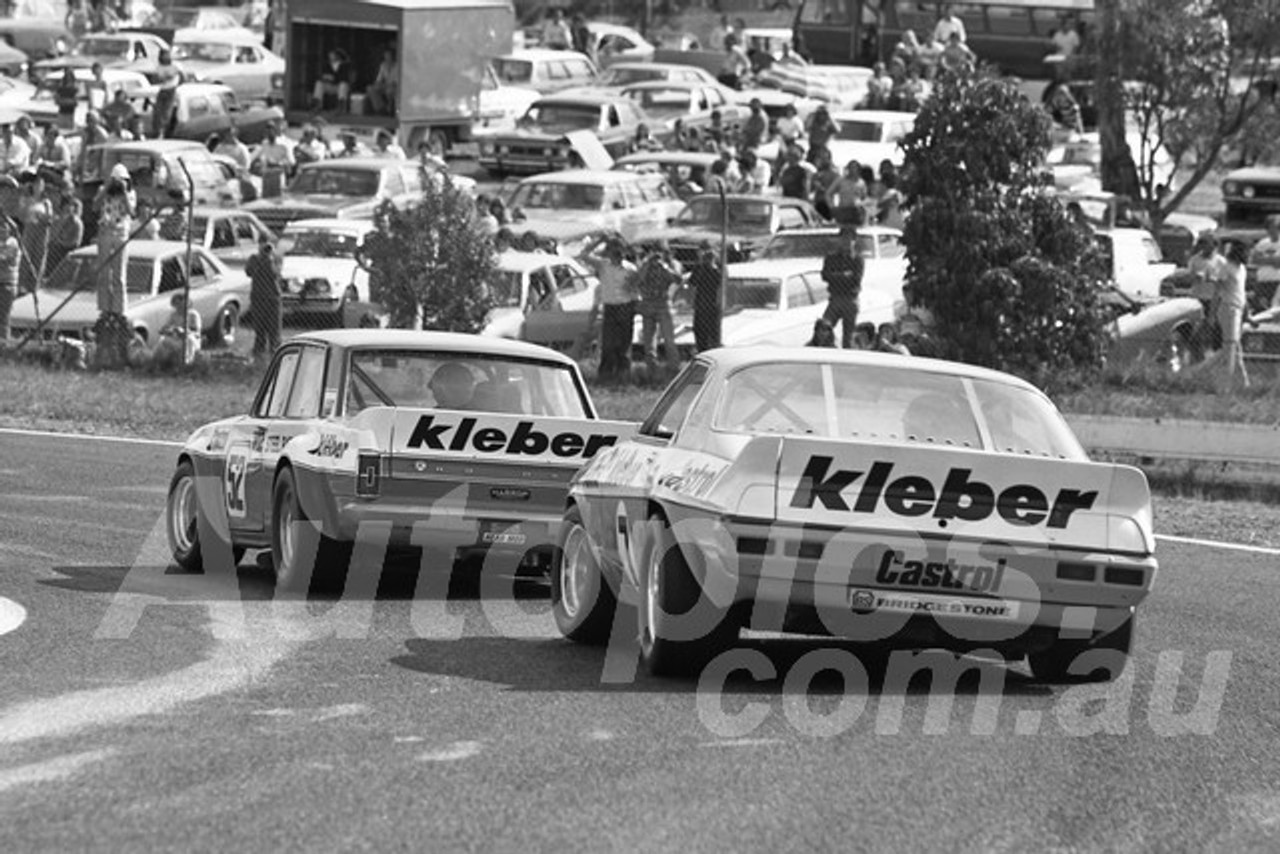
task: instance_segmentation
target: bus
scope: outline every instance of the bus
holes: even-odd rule
[[[968,44],[980,60],[994,65],[1003,73],[1036,80],[1053,76],[1044,60],[1054,50],[1050,38],[1055,30],[1065,25],[1079,28],[1082,44],[1087,41],[1094,14],[1094,0],[972,0],[947,4],[930,0],[804,0],[796,13],[794,28],[805,50],[816,63],[872,65],[875,61],[887,61],[905,30],[912,29],[923,43],[930,39],[942,5],[949,5],[965,25]]]

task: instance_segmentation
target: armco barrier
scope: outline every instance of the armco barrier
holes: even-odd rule
[[[1156,418],[1143,418],[1085,415],[1068,415],[1067,420],[1084,446],[1089,450],[1154,458],[1280,466],[1280,425],[1242,424]]]

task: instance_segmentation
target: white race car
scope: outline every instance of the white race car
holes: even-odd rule
[[[337,330],[296,336],[280,347],[248,413],[212,423],[193,432],[179,455],[168,498],[166,528],[175,563],[189,570],[233,566],[248,548],[271,549],[278,589],[303,590],[343,571],[358,537],[370,536],[379,547],[435,546],[463,555],[498,551],[511,556],[513,568],[547,566],[571,475],[597,452],[633,434],[635,425],[598,421],[576,363],[554,351],[528,344],[461,334],[391,330]]]
[[[695,671],[735,642],[740,628],[833,635],[865,641],[1029,657],[1032,674],[1044,680],[1118,675],[1130,652],[1135,608],[1146,598],[1156,572],[1150,496],[1145,476],[1136,468],[1091,462],[1054,405],[1034,387],[1008,375],[954,363],[870,352],[757,348],[713,350],[699,355],[669,387],[634,437],[604,450],[581,470],[570,487],[552,578],[553,613],[563,635],[579,642],[602,642],[609,637],[619,602],[638,604],[641,659],[655,675]]]

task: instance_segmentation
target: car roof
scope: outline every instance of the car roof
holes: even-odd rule
[[[683,63],[667,62],[652,62],[632,60],[611,63],[606,70],[621,69],[625,70],[634,69],[656,69],[662,71],[683,71],[691,69],[708,73],[698,66]]]
[[[144,240],[136,239],[130,241],[128,245],[128,255],[129,259],[153,260],[174,255],[181,255],[185,253],[187,246],[186,241],[166,240]],[[97,255],[97,245],[90,245],[75,250],[70,254],[77,255]],[[200,245],[194,245],[192,251],[204,252]]]
[[[789,229],[781,231],[774,235],[774,239],[813,236],[828,236],[840,234],[843,229],[838,225],[827,225],[823,226]],[[878,225],[862,225],[856,228],[856,233],[860,236],[877,236],[881,235],[902,236],[902,230],[893,227]]]
[[[728,275],[732,278],[780,278],[806,272],[820,272],[822,268],[822,258],[806,258],[769,259],[728,264]]]
[[[578,52],[546,48],[525,48],[513,50],[509,53],[500,55],[498,59],[508,59],[532,61],[562,59],[569,57],[589,59],[586,55]]]
[[[223,44],[237,46],[252,45],[261,46],[261,39],[250,31],[239,29],[210,29],[184,28],[176,32],[174,38],[174,44],[187,43],[200,43]],[[223,11],[218,9],[213,11]]]
[[[339,329],[308,332],[297,335],[291,341],[312,342],[346,348],[363,347],[382,347],[396,349],[417,349],[455,352],[461,355],[493,355],[520,358],[530,358],[576,367],[576,363],[568,356],[545,347],[515,340],[471,334],[434,331],[379,329]]]
[[[708,165],[720,159],[720,154],[711,152],[673,151],[656,151],[652,152],[638,152],[618,158],[615,162],[614,169],[620,166],[651,163],[655,164],[696,165]]]
[[[1250,167],[1233,170],[1224,175],[1224,180],[1235,181],[1273,181],[1280,182],[1280,166],[1264,167]]]
[[[721,348],[702,352],[697,358],[727,372],[754,365],[775,363],[794,364],[826,363],[865,366],[885,366],[904,370],[994,381],[1016,386],[1039,396],[1044,394],[1033,385],[1012,375],[962,363],[916,356],[904,356],[894,353],[832,348],[755,346]]]
[[[532,252],[509,249],[498,254],[497,266],[499,270],[507,272],[523,272],[545,266],[553,261],[567,262],[571,259],[556,254],[536,251]]]
[[[113,151],[135,151],[158,152],[162,153],[176,151],[184,151],[198,149],[207,151],[206,146],[202,143],[192,140],[164,139],[151,139],[147,140],[122,141],[103,143],[92,148]]]
[[[608,185],[628,183],[638,180],[637,174],[630,171],[616,170],[570,169],[530,176],[521,180],[521,185],[527,184],[544,183],[583,185]]]
[[[326,230],[338,232],[355,232],[363,235],[376,229],[372,220],[325,218],[310,218],[293,221],[287,224],[285,228],[285,233],[307,229],[317,230]]]
[[[706,88],[712,84],[705,80],[644,80],[627,84],[622,87],[622,91],[643,90],[661,90],[680,89],[689,90]]]
[[[764,203],[773,206],[786,205],[800,207],[809,206],[808,200],[778,196],[766,196],[737,193],[731,193],[724,196],[726,202],[731,203],[744,202]],[[718,201],[722,196],[714,193],[703,193],[694,196],[687,201],[691,204],[696,201],[707,199]]]
[[[359,171],[368,171],[381,170],[388,167],[402,168],[412,166],[414,162],[402,158],[352,157],[325,160],[306,164],[301,167],[300,171],[316,169],[335,169]]]
[[[914,122],[917,113],[902,111],[880,110],[849,110],[845,111],[834,111],[830,114],[835,121],[869,121],[886,123],[891,122],[910,121]]]
[[[572,92],[560,93],[540,97],[533,105],[556,104],[595,106],[601,106],[615,103],[618,99],[617,94],[611,90],[603,89],[598,91],[581,89]]]

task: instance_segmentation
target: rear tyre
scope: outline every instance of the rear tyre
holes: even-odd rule
[[[1132,646],[1134,616],[1118,629],[1095,642],[1083,641],[1059,641],[1048,649],[1028,655],[1031,672],[1037,680],[1053,683],[1083,683],[1111,681],[1120,676],[1126,667]],[[1098,660],[1083,662],[1077,667],[1075,662],[1082,655],[1095,649],[1109,653]],[[1093,670],[1084,670],[1091,665]]]
[[[639,611],[641,661],[647,671],[653,676],[684,676],[699,673],[709,661],[732,646],[738,636],[738,626],[729,610],[718,607],[702,596],[702,587],[689,565],[666,520],[659,513],[650,517],[651,543],[643,568],[641,599]]]
[[[325,537],[320,531],[318,524],[308,519],[300,503],[296,481],[292,468],[285,468],[278,476],[273,494],[272,533],[272,552],[276,592],[299,593],[323,589],[349,561],[353,545]]]
[[[578,507],[574,505],[566,510],[551,571],[551,598],[554,618],[562,635],[568,639],[582,644],[599,645],[608,641],[618,603],[615,594],[603,577]]]
[[[220,310],[211,333],[212,344],[229,347],[234,345],[239,323],[239,306],[231,302]]]

